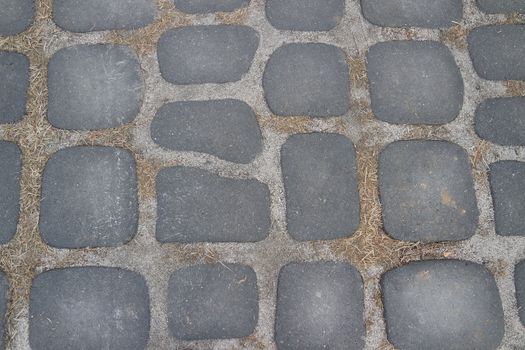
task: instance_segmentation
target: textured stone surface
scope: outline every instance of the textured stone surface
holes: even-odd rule
[[[500,235],[516,235],[525,236],[525,163],[514,161],[500,161],[490,165],[490,171],[489,175],[495,213],[495,225],[496,233]]]
[[[204,152],[232,162],[249,163],[262,149],[262,138],[255,114],[247,104],[239,100],[228,99],[224,100],[176,102],[164,105],[158,112],[151,125],[151,135],[154,141],[163,147],[174,150]]]
[[[379,43],[370,48],[367,56],[372,108],[375,115],[381,120],[392,123],[427,124],[440,124],[449,122],[456,118],[461,108],[463,101],[463,81],[459,70],[452,55],[447,47],[440,43],[432,41],[391,41]]]
[[[0,51],[0,123],[8,123],[20,120],[26,112],[27,90],[29,83],[29,61],[26,56],[14,52]]]
[[[254,271],[247,266],[232,264],[216,264],[212,265],[199,265],[181,269],[172,274],[169,281],[168,304],[168,312],[169,328],[173,336],[186,340],[209,339],[224,339],[245,337],[252,333],[258,321],[258,300],[257,279]]]
[[[140,66],[136,56],[131,49],[124,46],[99,44],[97,45],[79,45],[60,50],[52,56],[49,65],[48,77],[49,93],[48,120],[56,127],[66,129],[74,129],[89,130],[115,127],[132,121],[139,112],[141,104],[143,86],[140,76]]]
[[[40,274],[34,279],[30,295],[29,340],[33,350],[103,349],[112,350],[126,349],[135,350],[145,349],[148,340],[150,319],[148,290],[144,278],[138,274],[130,271],[115,268],[93,267],[82,267],[51,270]]]
[[[515,279],[516,295],[518,306],[519,312],[519,316],[523,325],[525,325],[525,260],[519,263],[515,268],[515,273],[514,277]]]
[[[174,0],[175,5],[177,9],[183,12],[192,14],[201,13],[224,12],[230,12],[235,10],[239,8],[248,6],[251,0]]]
[[[513,98],[499,98],[486,100],[479,105],[476,111],[475,120],[475,128],[476,132],[480,137],[500,145],[510,145],[525,146],[525,97],[515,97]]]
[[[461,20],[463,9],[462,0],[361,0],[362,11],[365,18],[372,23],[380,26],[389,27],[420,27],[429,28],[448,27]]]
[[[326,31],[332,29],[337,26],[344,13],[345,5],[345,0],[266,0],[266,15],[270,23],[276,28],[282,30],[311,31]]]
[[[84,146],[63,149],[52,155],[45,168],[43,177],[40,222],[40,229],[42,236],[47,243],[55,247],[70,248],[92,247],[121,245],[132,239],[137,229],[138,211],[135,162],[131,154],[126,150],[108,147],[92,147]]]
[[[504,326],[502,305],[494,278],[487,269],[480,265],[469,262],[459,261],[432,260],[421,262],[415,262],[390,271],[383,275],[381,283],[388,337],[395,347],[404,350],[440,350],[444,349],[457,350],[469,349],[484,350],[492,350],[497,348],[501,341],[504,333]]]
[[[32,23],[34,14],[34,0],[0,0],[0,36],[9,36],[17,34],[24,31]]]
[[[341,49],[331,45],[316,43],[295,43],[282,46],[272,54],[266,66],[263,76],[263,87],[267,103],[274,114],[287,116],[302,115],[317,117],[337,116],[345,114],[349,108],[349,98],[348,69],[345,54]]]
[[[175,167],[161,170],[158,175],[156,187],[157,195],[157,213],[156,237],[161,242],[197,242],[201,241],[220,242],[251,242],[263,240],[267,236],[270,224],[269,213],[269,192],[267,186],[255,180],[244,180],[223,178],[209,172],[195,168]]]
[[[465,150],[455,144],[442,141],[398,141],[387,146],[380,154],[379,167],[379,187],[383,213],[384,229],[396,239],[412,241],[442,241],[466,239],[474,234],[478,220],[478,212],[469,159]]]
[[[300,240],[311,240],[332,239],[352,235],[359,225],[359,195],[357,189],[355,150],[350,140],[340,135],[315,133],[291,136],[284,145],[281,152],[282,171],[286,195],[287,224],[288,232],[293,238]]]
[[[0,272],[0,336],[0,349],[4,349],[5,327],[5,320],[7,316],[6,314],[7,310],[7,305],[9,298],[9,282],[7,278],[3,272]]]
[[[351,350],[363,349],[364,343],[363,339],[365,332],[363,317],[363,286],[361,277],[358,271],[350,265],[344,263],[317,262],[313,263],[292,263],[282,268],[279,276],[277,302],[276,324],[275,329],[278,349],[289,350],[316,349]]]
[[[471,31],[468,37],[468,44],[470,55],[475,69],[478,75],[482,78],[490,80],[525,80],[525,39],[525,25],[493,25],[491,26],[478,27]]]
[[[212,25],[208,26],[195,26],[172,29],[163,34],[158,43],[158,60],[163,78],[172,83],[177,84],[223,83],[237,81],[249,70],[259,43],[259,35],[252,27],[235,25]]]
[[[5,244],[15,235],[19,217],[20,205],[20,181],[22,161],[19,147],[13,143],[4,141],[0,141],[0,244]]]
[[[155,1],[146,0],[53,0],[53,19],[56,24],[66,30],[74,32],[83,32],[126,29],[134,29],[143,27],[153,22],[157,12]]]
[[[511,13],[516,12],[521,13],[525,13],[525,0],[476,0],[478,7],[483,11],[487,13]]]

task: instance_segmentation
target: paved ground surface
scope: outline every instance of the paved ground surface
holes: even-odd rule
[[[524,0],[91,0],[0,0],[0,333],[6,349],[188,349],[525,349],[525,13]]]

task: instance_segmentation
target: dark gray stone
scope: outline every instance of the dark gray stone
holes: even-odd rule
[[[520,13],[525,13],[525,0],[477,0],[477,4],[480,9],[484,12],[493,14],[500,13],[511,13],[515,12]]]
[[[228,161],[243,163],[250,163],[262,149],[262,138],[255,114],[248,104],[238,100],[226,99],[227,100],[195,101],[177,102],[164,105],[158,112],[151,125],[151,135],[154,141],[163,147],[175,150],[203,152],[211,154]]]
[[[494,207],[496,234],[507,236],[514,235],[525,236],[525,163],[514,161],[500,161],[490,165],[489,177]]]
[[[515,279],[516,295],[519,313],[519,316],[523,325],[525,325],[525,260],[519,263],[515,268]]]
[[[397,141],[387,146],[380,154],[379,167],[379,182],[380,196],[383,212],[384,229],[393,237],[400,240],[429,242],[467,239],[475,233],[479,214],[477,206],[471,170],[468,156],[464,149],[455,144],[442,141],[416,141]]]
[[[362,11],[365,18],[372,23],[379,26],[390,27],[417,27],[430,28],[449,27],[461,20],[463,12],[462,0],[361,0]]]
[[[193,14],[202,13],[225,12],[231,12],[239,8],[248,6],[251,0],[174,0],[175,6],[177,9],[183,12]]]
[[[11,240],[15,234],[19,218],[20,206],[20,181],[22,161],[21,158],[21,152],[18,146],[12,142],[0,141],[0,244],[4,244]]]
[[[30,346],[34,350],[66,350],[73,349],[96,350],[100,349],[113,350],[127,349],[132,350],[145,349],[149,336],[150,319],[148,290],[145,280],[137,273],[117,268],[95,267],[82,267],[51,270],[37,275],[33,282],[30,298],[29,333]]]
[[[185,340],[241,338],[249,335],[253,332],[258,320],[258,297],[257,280],[255,272],[248,266],[233,264],[216,264],[214,265],[198,265],[181,269],[172,274],[169,281],[168,302],[168,313],[169,329],[174,337]]]
[[[143,85],[140,76],[140,66],[137,58],[133,51],[125,46],[104,44],[96,45],[81,45],[66,48],[58,51],[50,60],[48,73],[49,95],[48,118],[51,124],[58,128],[71,129],[90,130],[115,127],[132,121],[139,112],[142,98]]]
[[[340,49],[334,46],[320,43],[295,43],[285,45],[277,49],[271,56],[266,66],[263,76],[263,86],[267,103],[272,112],[278,115],[289,116],[303,115],[317,117],[341,116],[349,110],[349,76],[345,53]]]
[[[53,20],[57,25],[66,30],[74,32],[83,32],[126,29],[129,30],[146,26],[153,22],[157,13],[156,6],[156,2],[151,0],[53,0]]]
[[[29,83],[29,59],[24,55],[12,52],[0,51],[0,123],[8,123],[15,122],[21,119],[26,112],[27,90]]]
[[[475,130],[480,137],[488,140],[494,143],[502,145],[508,145],[525,146],[525,97],[515,97],[513,98],[499,98],[486,100],[478,106],[475,117]]]
[[[271,25],[278,29],[283,30],[308,31],[327,31],[337,26],[344,14],[345,4],[345,0],[266,0],[266,15]]]
[[[356,159],[354,145],[342,135],[315,133],[292,135],[284,145],[281,152],[282,169],[286,196],[287,227],[289,235],[298,240],[312,240],[333,239],[352,235],[358,229],[360,206],[356,175]]]
[[[0,349],[4,349],[5,324],[6,318],[7,309],[7,305],[9,297],[9,282],[7,278],[4,273],[0,272]]]
[[[163,34],[158,43],[158,60],[163,78],[172,83],[178,84],[226,83],[240,80],[244,74],[248,72],[259,44],[259,35],[252,27],[236,25],[211,25],[209,26],[194,26],[172,29]]]
[[[43,176],[40,221],[40,229],[43,239],[52,246],[63,248],[78,248],[122,245],[132,239],[136,232],[138,219],[137,186],[135,162],[130,152],[123,149],[108,147],[94,147],[83,146],[63,149],[53,155],[46,165]]]
[[[468,41],[469,52],[476,72],[482,78],[490,80],[525,80],[525,25],[493,25],[476,28],[469,33]]]
[[[462,350],[466,349],[487,350],[496,349],[501,342],[504,332],[504,325],[502,304],[494,278],[487,269],[480,265],[470,262],[451,260],[433,260],[415,262],[387,272],[383,276],[381,284],[388,338],[395,347],[404,350]]]
[[[158,175],[156,184],[158,215],[156,229],[157,239],[161,242],[253,242],[262,240],[267,236],[270,224],[269,213],[269,190],[265,185],[255,180],[244,180],[224,178],[200,169],[180,167],[174,167],[161,170]]]
[[[361,276],[355,268],[345,263],[316,262],[312,263],[292,263],[282,268],[279,276],[277,302],[276,324],[275,328],[277,348],[281,350],[327,349],[353,350],[363,349],[365,330],[363,318],[363,286]]]
[[[34,13],[34,0],[0,0],[0,36],[8,36],[15,35],[26,30],[33,21]]]
[[[377,118],[387,122],[401,124],[405,123],[416,124],[441,124],[449,122],[456,118],[461,108],[463,101],[463,81],[459,70],[449,49],[441,43],[432,41],[391,41],[379,43],[370,48],[367,57],[372,109]]]

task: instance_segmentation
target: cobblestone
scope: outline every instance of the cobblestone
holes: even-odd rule
[[[154,141],[164,147],[175,150],[192,151],[208,153],[229,161],[249,164],[262,149],[262,136],[254,112],[246,103],[238,100],[229,99],[227,100],[201,101],[192,101],[178,102],[165,105],[159,110],[151,125],[151,134]]]
[[[121,245],[132,239],[136,232],[138,219],[136,174],[134,158],[127,150],[107,147],[75,147],[62,150],[54,154],[47,164],[43,176],[40,227],[41,235],[47,243],[55,247],[68,248],[96,247]]]
[[[500,0],[496,1],[492,0],[476,0],[477,4],[481,10],[487,13],[493,14],[500,13],[512,13],[516,12],[521,13],[525,13],[525,2],[522,0]]]
[[[156,7],[154,1],[146,0],[114,0],[110,1],[100,0],[53,0],[53,19],[57,25],[68,31],[77,32],[85,32],[124,29],[134,29],[146,26],[152,22],[156,15]]]
[[[398,348],[407,350],[476,349],[483,350],[496,349],[500,343],[504,333],[503,310],[494,277],[483,266],[469,262],[448,260],[450,261],[433,261],[415,262],[387,272],[381,282],[388,336],[389,340]]]
[[[357,270],[349,264],[339,263],[317,262],[315,263],[293,263],[282,268],[279,277],[277,302],[276,329],[276,340],[278,348],[283,350],[302,349],[340,349],[350,350],[363,348],[364,322],[362,317],[363,311],[363,285],[361,277]]]
[[[6,331],[5,326],[5,322],[7,309],[7,305],[9,297],[9,283],[7,278],[4,273],[0,273],[0,334],[5,335]],[[4,349],[4,341],[3,336],[0,339],[0,348]]]
[[[145,349],[148,338],[150,321],[148,288],[142,276],[133,272],[115,268],[93,267],[82,267],[51,270],[38,275],[33,282],[30,299],[30,326],[29,333],[31,348],[35,350],[98,349],[121,349],[140,350]]]
[[[266,66],[263,77],[263,86],[266,100],[272,112],[278,115],[289,116],[305,115],[315,117],[323,117],[343,115],[349,110],[349,99],[348,68],[344,52],[340,49],[332,45],[313,43],[295,43],[280,47],[272,54]]]
[[[201,241],[218,242],[253,242],[262,240],[267,236],[270,224],[268,208],[269,204],[269,195],[268,188],[263,184],[255,180],[244,180],[223,178],[200,169],[179,167],[174,167],[161,170],[157,178],[157,189],[158,215],[156,237],[161,242],[197,242]]]
[[[519,263],[515,268],[515,279],[516,295],[519,313],[519,316],[523,325],[525,325],[525,260]]]
[[[174,0],[176,8],[186,13],[194,14],[201,13],[224,12],[230,12],[235,10],[239,8],[248,6],[251,0]]]
[[[308,240],[331,239],[352,235],[359,225],[359,195],[357,189],[355,149],[352,143],[342,135],[316,133],[304,135],[294,135],[289,138],[282,149],[282,167],[284,184],[286,192],[286,205],[288,232],[294,238],[300,240]]]
[[[158,59],[163,78],[172,83],[179,84],[227,83],[240,80],[250,67],[259,43],[259,34],[251,28],[246,26],[236,26],[217,25],[213,26],[201,26],[185,27],[171,30],[163,34],[158,44]]]
[[[442,241],[466,239],[474,234],[478,221],[478,211],[469,160],[465,151],[457,145],[440,141],[416,141],[398,141],[387,146],[380,155],[379,168],[379,187],[385,230],[396,239],[414,241]]]
[[[508,145],[525,146],[525,118],[522,117],[525,115],[525,97],[514,97],[512,98],[499,98],[487,100],[480,104],[476,112],[475,123],[475,128],[478,135],[483,138],[491,142],[502,145]]]
[[[0,0],[0,7],[2,10],[0,13],[0,36],[10,36],[18,34],[26,30],[33,20],[34,14],[34,0]]]
[[[20,195],[20,185],[21,169],[22,163],[20,150],[18,146],[10,142],[0,141],[0,244],[4,244],[11,240],[15,234],[19,218],[20,204],[19,205]]]
[[[449,27],[461,20],[463,11],[463,5],[461,0],[391,0],[387,1],[381,0],[361,0],[362,9],[364,17],[372,23],[379,26],[390,27],[419,27],[430,28]]]
[[[458,114],[461,108],[463,100],[463,82],[458,68],[449,50],[441,43],[430,41],[392,41],[377,44],[370,48],[367,56],[372,110],[378,119],[392,123],[429,124],[440,124],[452,121]]]
[[[26,56],[12,52],[0,51],[0,123],[9,123],[18,121],[23,117],[26,111],[27,90],[29,83],[29,62]]]
[[[176,271],[170,278],[169,285],[169,297],[168,313],[170,330],[175,337],[186,340],[207,339],[224,339],[245,337],[252,333],[257,323],[258,317],[258,302],[257,279],[255,273],[250,267],[232,264],[214,264],[193,266]]]
[[[345,7],[345,0],[266,0],[266,15],[270,23],[276,28],[282,30],[307,31],[327,31],[336,27],[343,15]]]

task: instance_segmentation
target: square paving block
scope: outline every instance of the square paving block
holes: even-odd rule
[[[467,349],[486,350],[494,350],[499,346],[504,334],[503,309],[497,286],[491,273],[481,265],[469,262],[453,260],[431,260],[412,263],[386,272],[382,277],[381,284],[388,339],[397,349],[410,350],[463,350]]]
[[[515,13],[513,12],[521,13],[525,13],[525,1],[521,0],[476,0],[478,7],[483,11],[487,13],[493,14],[500,13]]]
[[[0,36],[11,36],[22,32],[28,28],[33,21],[35,4],[33,0],[0,0]]]
[[[175,337],[184,340],[219,339],[239,338],[248,336],[253,332],[258,320],[258,292],[255,272],[248,266],[232,264],[216,264],[214,265],[200,265],[184,268],[173,273],[169,280],[168,305],[168,311],[169,329]]]
[[[360,204],[357,186],[357,177],[355,149],[351,141],[343,136],[334,134],[312,133],[291,136],[284,145],[281,152],[281,160],[286,199],[287,225],[289,234],[294,238],[300,240],[312,240],[333,239],[352,235],[357,230],[359,223]]]
[[[460,112],[463,102],[464,87],[461,74],[449,49],[441,43],[432,41],[390,41],[376,44],[370,48],[367,57],[368,76],[370,83],[370,90],[372,110],[378,119],[391,123],[400,124],[443,124],[454,120]]]
[[[345,4],[345,0],[266,0],[266,15],[270,23],[276,28],[282,30],[307,31],[327,31],[336,27],[344,14]]]
[[[517,264],[515,268],[515,273],[514,277],[515,281],[516,295],[517,300],[519,316],[523,325],[525,326],[525,260]]]
[[[379,188],[383,214],[384,228],[393,238],[401,240],[430,242],[468,239],[475,233],[479,216],[469,159],[465,150],[455,144],[442,141],[429,141],[415,140],[413,141],[398,141],[387,146],[380,154],[379,167]]]
[[[133,156],[126,150],[117,148],[81,146],[63,149],[52,155],[45,168],[43,176],[40,221],[40,229],[43,239],[52,246],[62,248],[75,248],[113,246],[124,244],[133,238],[137,230],[138,215],[136,170]]]
[[[175,5],[176,9],[186,13],[195,14],[202,13],[225,12],[231,12],[243,7],[249,6],[250,0],[174,0]]]
[[[475,116],[475,128],[476,132],[480,137],[496,144],[514,146],[525,146],[525,97],[512,97],[508,98],[498,98],[485,100],[478,106]]]
[[[8,243],[15,235],[19,218],[20,208],[20,183],[22,160],[21,152],[18,146],[12,142],[0,141],[0,244]]]
[[[277,347],[282,350],[323,349],[342,350],[363,350],[365,330],[363,315],[363,284],[359,272],[353,267],[347,263],[315,262],[313,263],[292,263],[282,268],[279,276],[278,287],[276,323],[275,327]]]
[[[0,123],[9,123],[19,121],[23,117],[26,112],[27,95],[27,91],[29,84],[29,59],[24,55],[13,52],[0,51]]]
[[[3,272],[0,272],[0,349],[4,349],[5,340],[4,339],[6,332],[5,325],[7,314],[7,305],[9,298],[9,282],[6,276]]]

